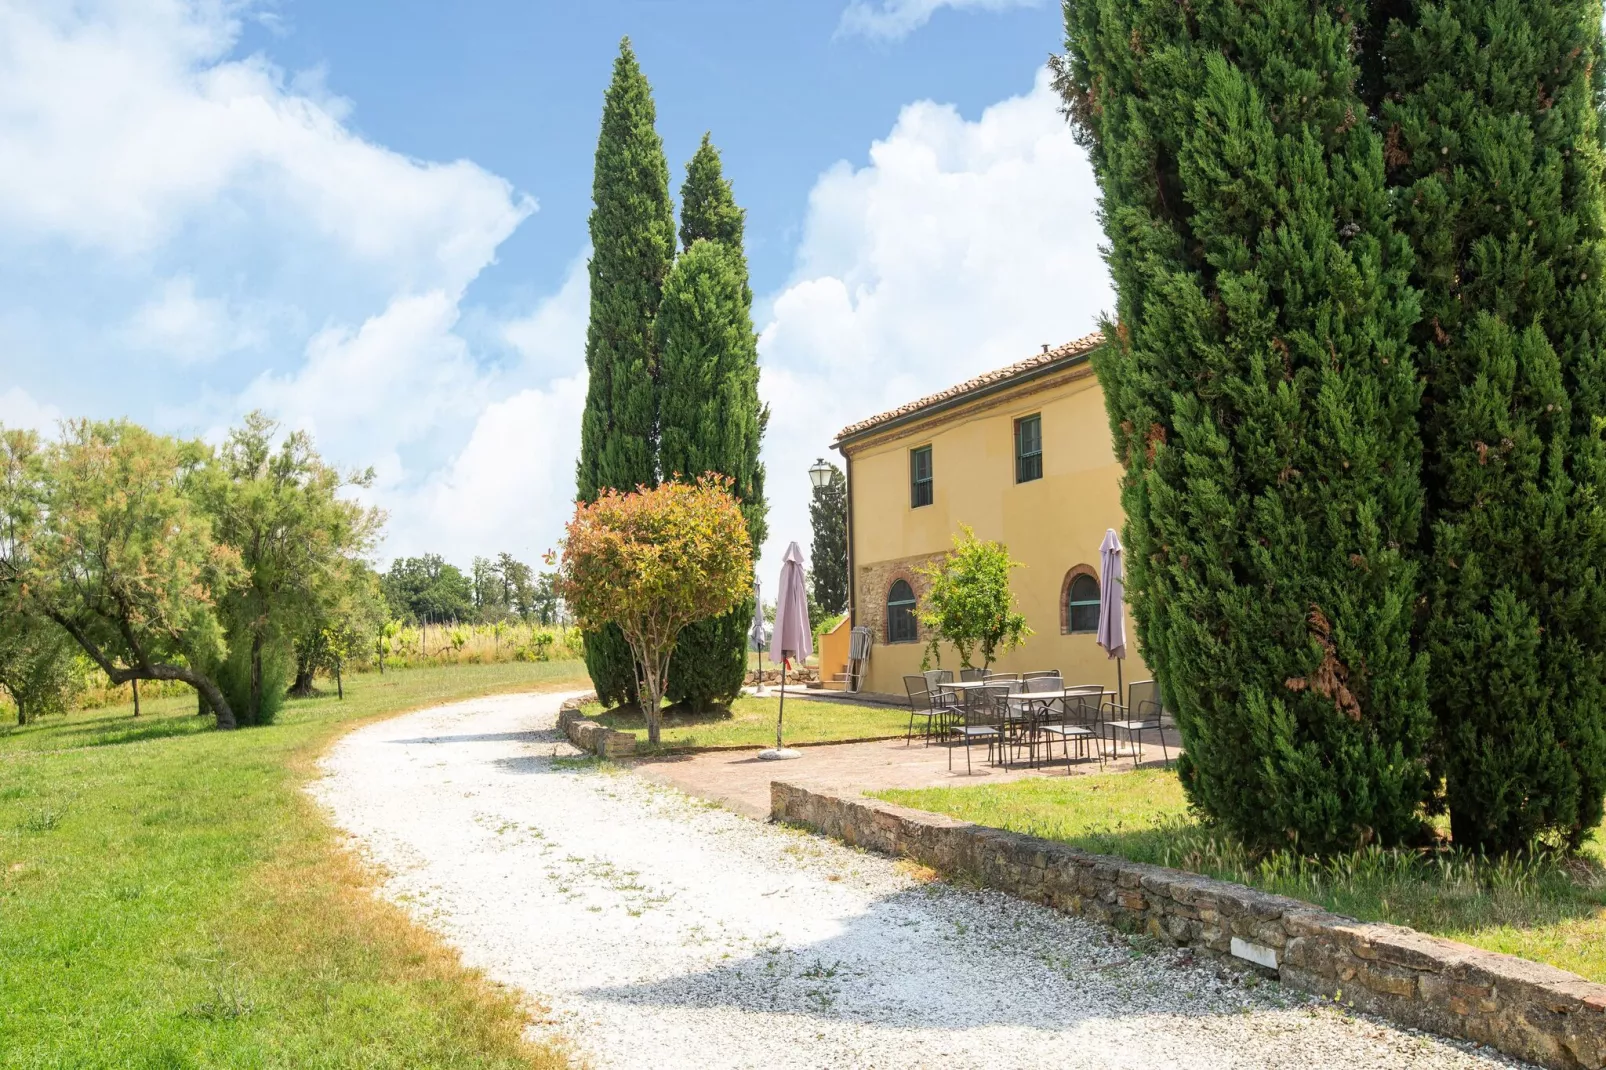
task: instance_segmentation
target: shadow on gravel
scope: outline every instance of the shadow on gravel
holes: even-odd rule
[[[540,742],[557,736],[556,730],[533,730],[531,731],[427,736],[412,738],[387,740],[388,743],[410,745],[454,743],[525,742]]]
[[[1042,1031],[1070,1030],[1089,1020],[1160,1015],[1191,1018],[1219,1017],[1305,1006],[1309,1001],[1231,965],[1165,947],[1148,937],[1131,937],[996,894],[935,883],[884,897],[829,939],[794,949],[766,948],[706,970],[643,984],[591,989],[586,994],[622,1004],[695,1008],[721,1007],[770,1013],[798,1014],[889,1028],[970,1028],[999,1025]]]

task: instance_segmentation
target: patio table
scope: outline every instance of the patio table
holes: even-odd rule
[[[1005,697],[1008,705],[1021,707],[1024,715],[1018,718],[1008,717],[1005,725],[1006,731],[1011,728],[1023,728],[1029,732],[1032,728],[1035,720],[1032,714],[1033,705],[1040,703],[1044,709],[1054,702],[1075,698],[1084,699],[1095,698],[1095,693],[1080,689],[1073,688],[1053,691],[1023,692],[1012,693]],[[1028,740],[1028,761],[1029,765],[1035,763],[1035,740]],[[1101,706],[1106,697],[1114,697],[1116,692],[1105,690],[1096,694]]]

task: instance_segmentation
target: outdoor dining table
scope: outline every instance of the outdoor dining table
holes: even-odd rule
[[[1040,703],[1045,707],[1055,701],[1062,701],[1072,698],[1092,698],[1096,694],[1101,705],[1108,698],[1114,698],[1116,693],[1106,689],[1097,693],[1076,688],[1053,691],[1023,692],[1012,693],[1006,696],[1006,704],[1022,706],[1024,715],[1020,718],[1008,717],[1005,726],[1006,734],[1010,727],[1023,726],[1029,731],[1033,721],[1031,711],[1034,704]],[[1029,763],[1035,761],[1035,744],[1029,743]]]

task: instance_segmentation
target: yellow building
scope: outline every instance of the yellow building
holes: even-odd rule
[[[850,624],[868,626],[873,643],[861,690],[903,695],[903,676],[919,673],[928,633],[913,614],[924,587],[917,570],[948,550],[961,525],[970,525],[979,538],[999,540],[1023,566],[1011,578],[1016,599],[1034,634],[994,665],[1004,672],[1059,669],[1067,683],[1116,685],[1116,666],[1096,644],[1100,544],[1108,528],[1121,529],[1120,467],[1114,455],[1102,393],[1088,360],[1103,336],[1094,334],[844,428],[833,445],[845,456],[849,498]],[[828,678],[844,670],[846,627],[822,646],[822,672]],[[1124,680],[1147,679],[1129,618]],[[958,669],[952,648],[943,649],[944,666]]]

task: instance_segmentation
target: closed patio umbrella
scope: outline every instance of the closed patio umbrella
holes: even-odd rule
[[[750,626],[749,641],[749,648],[759,653],[756,693],[761,695],[765,693],[762,663],[766,634],[760,583],[755,578],[754,589],[755,605],[753,619]]]
[[[1123,702],[1121,660],[1125,654],[1126,641],[1124,623],[1124,573],[1123,550],[1116,532],[1108,528],[1100,549],[1101,573],[1099,621],[1096,636],[1096,643],[1106,651],[1109,657],[1117,660],[1118,684],[1117,702]]]
[[[778,590],[773,633],[769,659],[782,665],[780,702],[778,711],[776,748],[761,751],[759,758],[770,760],[801,757],[797,751],[782,747],[782,734],[786,673],[790,658],[804,659],[812,653],[812,633],[808,616],[802,553],[794,540],[789,545],[784,556]]]

